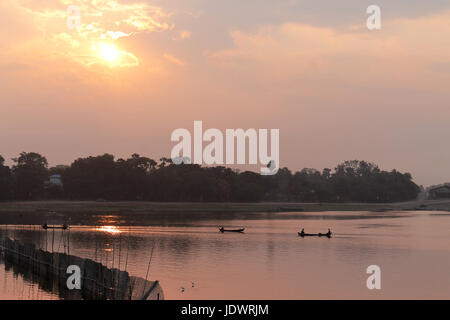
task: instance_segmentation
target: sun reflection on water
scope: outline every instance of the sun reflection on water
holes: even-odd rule
[[[101,226],[95,229],[98,231],[109,233],[112,234],[117,234],[122,232],[118,227],[114,226]]]

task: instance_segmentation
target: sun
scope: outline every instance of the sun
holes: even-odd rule
[[[103,59],[109,62],[115,62],[118,58],[120,53],[119,52],[116,47],[112,44],[108,44],[102,43],[99,46],[99,53],[102,59]]]
[[[119,61],[120,57],[120,51],[116,48],[114,44],[110,44],[102,42],[92,46],[94,52],[95,50],[99,58],[111,64],[116,63]]]

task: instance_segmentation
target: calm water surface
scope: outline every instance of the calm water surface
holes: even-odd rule
[[[0,226],[0,235],[7,233],[9,237],[32,242],[44,249],[63,252],[97,260],[108,266],[127,270],[130,274],[145,278],[152,250],[154,249],[149,272],[149,280],[160,280],[166,299],[335,299],[450,298],[450,213],[423,212],[351,212],[253,214],[228,219],[211,214],[209,219],[203,215],[197,219],[191,217],[186,222],[178,216],[173,219],[154,219],[149,215],[145,224],[140,226],[128,222],[133,220],[133,216],[97,215],[94,225],[73,225],[69,231],[44,231],[35,226]],[[58,299],[57,288],[47,288],[33,279],[15,270],[0,260],[0,299]],[[381,290],[368,290],[366,286],[366,270],[369,265],[378,265],[381,269]],[[307,232],[326,232],[329,227],[336,235],[332,238],[299,238],[296,233],[302,228]],[[244,234],[222,234],[216,229],[220,224],[229,227],[247,227]]]

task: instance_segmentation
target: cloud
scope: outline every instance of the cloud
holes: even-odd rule
[[[230,32],[234,47],[230,49],[204,53],[210,64],[219,68],[233,70],[245,79],[249,74],[248,81],[254,81],[255,85],[262,82],[266,85],[283,82],[289,87],[295,87],[295,81],[300,81],[308,86],[312,83],[319,85],[329,84],[332,79],[340,79],[334,86],[339,88],[344,84],[348,88],[355,88],[347,84],[383,87],[426,88],[434,90],[443,89],[444,79],[450,80],[448,76],[436,72],[435,65],[447,65],[450,61],[450,11],[415,19],[397,19],[383,21],[382,30],[378,31],[350,28],[342,31],[324,27],[316,27],[299,23],[285,23],[278,25],[260,27],[256,32],[250,33],[237,30]],[[316,92],[320,92],[319,88],[315,88]]]
[[[108,37],[114,40],[116,40],[122,37],[128,37],[132,34],[130,33],[125,33],[121,31],[107,31],[106,33],[101,36],[108,39]]]
[[[187,31],[184,31],[180,32],[180,38],[183,39],[187,39],[191,38],[191,32]]]
[[[172,40],[176,40],[174,41],[181,40],[186,40],[191,38],[192,34],[190,31],[189,31],[184,30],[179,32],[172,37]]]
[[[166,60],[179,66],[184,66],[185,64],[185,63],[172,55],[168,54],[164,54],[163,56]]]
[[[30,2],[16,0],[12,2],[19,11],[28,16],[38,33],[32,38],[27,39],[15,48],[14,57],[20,56],[20,50],[32,47],[37,54],[41,53],[45,56],[51,50],[53,55],[60,55],[69,60],[80,63],[87,67],[101,63],[105,63],[91,50],[94,44],[104,41],[115,42],[123,38],[130,38],[145,33],[159,32],[172,29],[173,25],[169,21],[171,14],[165,12],[159,7],[136,1],[122,3],[116,0],[105,1],[99,0],[76,0],[72,1],[64,0],[50,2],[41,0]],[[122,59],[114,66],[123,67],[135,66],[138,61],[135,54],[121,47]],[[70,30],[67,25],[67,20],[76,13],[67,11],[69,6],[78,6],[80,15],[78,28]]]

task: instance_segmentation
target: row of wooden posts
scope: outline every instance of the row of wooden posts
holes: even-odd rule
[[[65,299],[83,299],[96,300],[100,299],[129,300],[159,300],[164,298],[162,289],[158,281],[151,281],[138,277],[130,276],[128,272],[113,268],[109,268],[95,261],[63,253],[45,251],[37,247],[32,243],[22,243],[17,240],[13,240],[8,237],[3,237],[0,242],[0,253],[3,257],[6,264],[10,264],[23,273],[27,273],[37,279],[41,286],[48,287],[57,288],[58,294]],[[81,273],[81,289],[69,289],[67,285],[67,280],[70,275],[67,271],[69,266],[79,266]]]

